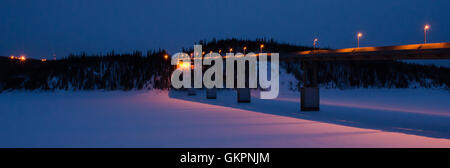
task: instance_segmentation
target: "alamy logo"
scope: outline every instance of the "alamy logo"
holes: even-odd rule
[[[224,88],[223,76],[224,70],[224,58],[226,67],[225,68],[226,88],[257,88],[258,83],[263,90],[260,95],[260,99],[274,99],[278,96],[279,90],[279,53],[270,53],[270,61],[267,60],[267,53],[258,53],[260,54],[249,53],[245,55],[241,53],[227,53],[225,57],[223,57],[217,53],[212,52],[203,56],[202,47],[201,45],[195,45],[192,56],[186,53],[177,53],[172,56],[171,63],[173,65],[177,65],[177,69],[172,74],[171,79],[171,83],[174,88],[202,88],[203,86],[207,88]],[[236,82],[237,86],[235,86],[235,63],[236,65],[237,75]],[[203,66],[210,67],[204,71]],[[191,78],[193,74],[194,79],[192,82]],[[270,77],[268,73],[268,69],[270,69]],[[245,66],[247,62],[249,66]]]

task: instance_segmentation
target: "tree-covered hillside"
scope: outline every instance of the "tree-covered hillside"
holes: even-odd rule
[[[129,90],[152,89],[165,89],[170,88],[170,76],[175,67],[170,64],[170,54],[161,49],[156,51],[148,51],[145,55],[138,51],[127,54],[120,54],[112,52],[103,55],[73,54],[64,59],[44,61],[29,59],[23,61],[6,57],[0,57],[0,91],[11,90],[99,90]],[[336,61],[334,62],[320,62],[318,67],[319,71],[319,82],[322,87],[343,88],[367,87],[378,88],[413,88],[417,87],[434,88],[450,88],[450,68],[412,64],[395,61]],[[215,40],[207,41],[202,40],[197,43],[203,45],[204,53],[219,52],[223,55],[232,48],[234,52],[243,52],[245,47],[246,53],[251,52],[257,53],[261,50],[265,52],[280,52],[278,53],[309,50],[313,48],[277,42],[273,40],[260,39],[254,40],[241,40],[235,39]],[[302,74],[300,62],[282,62],[282,66],[290,73],[294,74],[299,81],[298,86],[302,85],[301,78]],[[189,53],[193,51],[192,46],[181,50]]]

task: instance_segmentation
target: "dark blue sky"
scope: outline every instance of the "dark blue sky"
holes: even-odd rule
[[[356,43],[356,34],[359,30],[364,36],[361,42],[361,46],[370,46],[391,45],[423,42],[423,27],[426,23],[430,24],[429,41],[434,42],[450,42],[450,0],[367,0],[271,0],[154,0],[0,0],[0,55],[8,56],[12,54],[17,55],[23,53],[31,57],[50,57],[54,52],[59,57],[65,56],[72,52],[86,51],[90,53],[96,53],[105,52],[113,49],[119,52],[126,52],[136,50],[145,50],[155,48],[165,48],[172,52],[176,52],[182,47],[188,47],[198,40],[216,38],[227,38],[231,37],[253,39],[259,37],[273,37],[276,41],[305,45],[312,45],[313,37],[318,37],[322,47],[331,47],[335,48],[354,47]]]

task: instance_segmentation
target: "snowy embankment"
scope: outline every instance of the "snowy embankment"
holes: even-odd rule
[[[8,92],[0,94],[0,147],[450,147],[450,95],[447,91],[427,89],[387,89],[321,90],[321,99],[322,103],[320,112],[301,112],[298,92],[288,91],[289,77],[284,76],[279,98],[275,100],[263,100],[253,97],[250,104],[237,104],[236,93],[231,90],[219,91],[217,100],[207,100],[203,91],[199,90],[197,96],[188,97],[186,92],[171,91],[108,92],[95,91],[89,92]]]

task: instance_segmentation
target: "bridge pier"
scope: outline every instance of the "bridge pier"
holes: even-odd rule
[[[320,109],[320,105],[319,88],[317,87],[305,87],[301,88],[301,111],[319,111]]]
[[[303,79],[304,86],[301,89],[301,111],[319,111],[320,109],[320,100],[318,84],[317,63],[316,61],[302,61]]]
[[[238,103],[250,103],[251,101],[251,95],[249,79],[250,80],[249,74],[250,76],[249,69],[250,67],[249,62],[246,62],[245,65],[245,87],[243,88],[237,88],[237,99]],[[237,87],[237,83],[236,83],[235,84],[236,88]],[[235,79],[235,83],[236,81]],[[236,74],[236,71],[235,72]]]
[[[215,88],[208,89],[207,87],[206,92],[206,98],[209,99],[216,99],[217,97],[217,89]]]
[[[193,88],[188,88],[188,96],[195,96],[196,94],[196,90]]]

